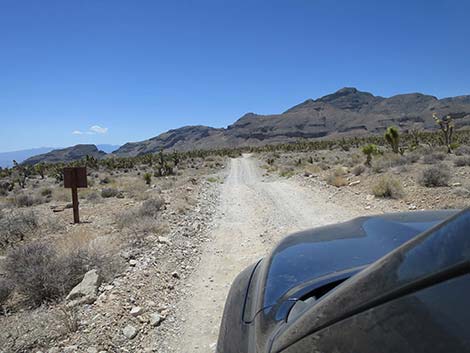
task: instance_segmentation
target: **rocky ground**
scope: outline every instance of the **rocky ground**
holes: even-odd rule
[[[155,186],[147,190],[144,199],[159,197],[165,200],[165,206],[158,214],[158,228],[149,232],[146,227],[135,226],[133,230],[119,228],[119,217],[142,204],[141,200],[129,197],[107,198],[97,202],[81,201],[81,224],[71,225],[71,210],[66,207],[66,203],[56,201],[32,207],[43,218],[47,217],[49,221],[41,223],[40,228],[47,227],[49,241],[66,237],[89,238],[83,235],[93,233],[93,238],[110,243],[119,242],[119,270],[113,281],[99,281],[88,283],[94,292],[92,300],[82,300],[78,306],[70,296],[63,302],[45,304],[35,309],[23,304],[15,296],[6,307],[6,315],[0,315],[0,352],[125,352],[166,351],[166,342],[159,337],[170,337],[174,331],[174,306],[180,296],[181,285],[194,269],[200,255],[202,245],[207,239],[219,194],[219,182],[204,171],[196,175],[177,178],[166,188]],[[143,230],[143,234],[132,234]]]

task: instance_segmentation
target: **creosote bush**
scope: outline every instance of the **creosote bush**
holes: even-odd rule
[[[16,284],[16,290],[22,294],[34,304],[39,305],[46,300],[56,299],[65,294],[65,288],[64,277],[62,271],[62,267],[57,258],[57,255],[54,249],[46,243],[34,242],[21,247],[12,249],[7,255],[5,263],[5,268],[7,277]]]
[[[458,167],[470,166],[470,156],[460,156],[455,159],[454,164],[457,168]]]
[[[419,180],[420,184],[426,187],[432,187],[447,186],[449,182],[450,178],[450,174],[447,168],[443,163],[438,165],[432,166],[425,169],[422,173]]]
[[[46,196],[51,196],[52,194],[52,189],[47,187],[46,187],[42,189],[40,193],[42,195],[40,196],[48,197]]]
[[[143,242],[146,235],[150,233],[156,234],[161,232],[162,228],[162,224],[157,217],[159,212],[164,206],[164,200],[159,197],[150,199],[143,202],[142,206],[127,210],[119,214],[116,221],[119,228],[127,231],[127,235],[131,236],[130,240],[137,245],[142,245]]]
[[[145,217],[156,217],[158,213],[163,207],[165,203],[163,199],[164,198],[159,197],[155,198],[149,199],[143,202],[138,212],[140,216]]]
[[[101,195],[103,198],[107,198],[116,197],[119,193],[119,191],[117,189],[113,188],[106,188],[101,190]]]
[[[441,162],[446,159],[447,154],[440,152],[435,152],[433,153],[429,153],[424,155],[423,158],[423,162],[426,164],[435,164]]]
[[[327,183],[331,185],[336,187],[340,187],[348,185],[348,183],[346,179],[343,176],[331,174],[327,177]]]
[[[32,211],[28,211],[24,211],[2,212],[0,210],[0,248],[4,248],[15,245],[17,243],[24,240],[35,231],[38,226],[38,220],[36,214]]]
[[[353,167],[352,172],[355,176],[358,176],[362,174],[365,170],[365,169],[364,165],[360,164]]]
[[[20,194],[15,197],[14,200],[17,207],[30,207],[36,204],[38,200],[37,200],[32,196],[24,194]]]
[[[402,185],[400,181],[390,176],[385,175],[381,177],[372,187],[372,193],[377,197],[381,197],[398,199],[403,197],[405,193]]]
[[[101,266],[105,264],[107,266],[113,261],[102,253],[94,251],[87,247],[73,246],[58,248],[54,245],[43,242],[32,242],[23,246],[11,249],[7,253],[5,264],[6,279],[15,284],[15,290],[22,295],[30,302],[35,305],[39,305],[44,302],[57,300],[62,298],[67,295],[74,286],[81,282],[85,273],[91,269],[95,268],[101,273],[103,272]]]

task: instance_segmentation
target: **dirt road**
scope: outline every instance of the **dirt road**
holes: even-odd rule
[[[327,195],[305,190],[287,179],[264,179],[255,159],[248,155],[239,158],[232,159],[224,184],[221,188],[221,200],[215,227],[209,236],[211,240],[207,242],[197,269],[190,278],[188,286],[191,295],[179,304],[177,311],[177,320],[181,320],[182,324],[179,335],[170,339],[169,346],[174,347],[174,351],[183,353],[202,352],[214,352],[225,299],[232,281],[241,270],[269,252],[273,245],[280,239],[291,232],[348,219],[358,215],[329,202]]]

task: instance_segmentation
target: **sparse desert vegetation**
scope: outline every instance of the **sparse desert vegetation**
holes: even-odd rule
[[[460,145],[449,150],[437,137],[441,132],[407,135],[393,129],[383,136],[316,141],[208,152],[158,154],[130,158],[98,159],[90,158],[70,164],[87,166],[89,187],[79,191],[82,224],[71,225],[72,216],[70,190],[63,188],[62,164],[52,165],[42,164],[40,168],[20,166],[0,171],[0,323],[6,328],[0,337],[12,349],[64,347],[60,342],[84,342],[75,333],[84,333],[87,320],[106,327],[111,319],[140,325],[156,315],[163,321],[170,310],[167,306],[145,302],[169,303],[176,298],[175,285],[192,267],[192,255],[197,253],[212,211],[210,207],[216,200],[217,190],[224,182],[222,172],[228,157],[237,157],[246,151],[258,159],[265,180],[278,179],[329,194],[328,199],[354,209],[362,208],[368,212],[456,207],[468,205],[470,191],[469,134],[456,133],[453,142]],[[101,346],[111,350],[115,339],[122,345],[130,347],[132,341],[123,332],[121,327],[117,327],[112,337],[100,337]],[[91,295],[76,296],[85,279],[93,283]],[[151,312],[134,317],[128,314],[131,310],[138,311],[141,304],[147,306]],[[63,328],[53,334],[46,334],[60,321]],[[20,339],[14,332],[30,332]],[[103,331],[95,330],[94,339]]]
[[[161,278],[156,277],[160,287],[156,288],[149,284],[148,291],[154,292],[147,298],[165,296],[168,301],[166,282],[180,265],[174,264],[187,236],[202,229],[193,230],[194,221],[187,225],[188,214],[199,204],[198,193],[205,188],[215,188],[219,179],[215,174],[225,166],[225,158],[221,155],[197,155],[185,157],[174,154],[163,157],[159,155],[108,161],[89,158],[71,165],[87,165],[89,188],[79,190],[82,223],[73,226],[70,189],[64,189],[61,170],[65,165],[43,165],[39,168],[18,166],[0,171],[0,304],[0,322],[3,328],[0,340],[7,351],[28,351],[31,347],[44,348],[53,347],[57,341],[81,330],[84,313],[81,306],[93,304],[105,287],[113,287],[123,278],[129,278],[129,284],[121,286],[124,292],[135,281],[133,269],[143,270],[134,264],[139,259],[152,258]],[[91,273],[96,273],[95,295],[78,299],[69,295]],[[169,236],[184,225],[186,233]],[[59,321],[64,329],[50,334]],[[21,313],[31,312],[35,320]],[[209,207],[202,215],[209,214]],[[113,317],[120,313],[117,309]],[[164,317],[164,310],[159,313]]]

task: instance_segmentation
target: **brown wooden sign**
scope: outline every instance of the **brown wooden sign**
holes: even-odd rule
[[[87,172],[86,167],[67,167],[63,169],[64,177],[64,188],[72,188],[72,199],[73,209],[74,223],[80,223],[79,214],[78,188],[87,188]]]
[[[79,188],[87,188],[87,171],[86,167],[67,167],[63,169],[64,175],[64,188],[72,188],[74,187]]]

